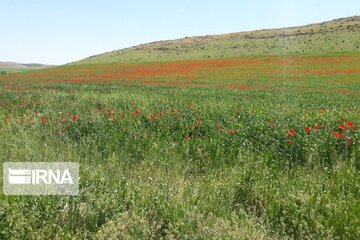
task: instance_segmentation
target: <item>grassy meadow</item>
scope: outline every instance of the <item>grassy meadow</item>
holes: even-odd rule
[[[19,161],[71,161],[80,163],[80,193],[76,196],[6,196],[0,193],[0,239],[254,239],[360,239],[360,102],[360,55],[356,53],[335,53],[324,55],[300,55],[244,57],[219,59],[170,61],[64,66],[28,72],[0,76],[0,162]]]

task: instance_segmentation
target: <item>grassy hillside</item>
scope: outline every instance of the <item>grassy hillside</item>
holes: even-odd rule
[[[344,18],[326,22],[297,27],[234,33],[219,35],[188,37],[182,39],[165,41],[160,41],[105,53],[87,58],[73,64],[84,64],[147,61],[196,59],[221,58],[255,55],[268,55],[301,54],[328,53],[358,51],[360,52],[360,16]]]
[[[11,73],[18,72],[22,72],[30,70],[40,69],[44,69],[52,66],[50,65],[41,64],[35,63],[31,63],[25,64],[13,62],[0,62],[0,74]]]

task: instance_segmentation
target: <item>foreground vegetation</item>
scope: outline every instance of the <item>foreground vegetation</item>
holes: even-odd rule
[[[360,239],[360,146],[359,125],[360,109],[359,54],[338,55],[309,57],[299,56],[241,58],[236,59],[81,66],[67,66],[21,74],[1,76],[0,81],[0,161],[74,161],[80,163],[81,174],[80,192],[78,196],[0,196],[0,239],[28,239],[37,238],[60,239],[76,238],[125,239]]]

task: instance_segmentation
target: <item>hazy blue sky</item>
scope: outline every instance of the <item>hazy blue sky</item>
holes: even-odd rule
[[[14,61],[23,63],[36,62],[52,64],[61,64],[81,59],[91,55],[153,41],[159,40],[179,38],[187,36],[223,33],[307,24],[349,16],[360,15],[360,0],[352,0],[331,1],[327,0],[277,0],[273,1],[259,0],[250,0],[246,1],[234,0],[205,1],[187,0],[176,1],[168,0],[131,0],[123,1],[97,0],[0,0],[0,21],[1,25],[0,44],[0,61]]]

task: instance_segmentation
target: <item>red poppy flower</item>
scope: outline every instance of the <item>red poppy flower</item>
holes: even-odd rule
[[[305,131],[308,135],[310,133],[311,129],[310,127],[305,127]]]
[[[338,133],[337,131],[333,131],[333,135],[334,137],[339,139],[342,138],[342,134]]]
[[[41,123],[43,124],[47,122],[48,121],[47,118],[43,117],[42,119],[41,117]]]
[[[351,122],[347,122],[346,126],[347,124],[347,128],[348,127],[352,129],[352,130],[356,130],[356,126],[352,123],[354,122],[349,121]]]
[[[339,128],[344,131],[347,131],[348,128],[343,124],[340,124]]]
[[[136,109],[133,113],[132,111],[132,115],[136,116],[141,114],[141,110],[140,109]]]
[[[290,140],[288,140],[288,144],[290,145],[294,143],[293,142],[290,138]]]
[[[156,114],[154,113],[155,114],[151,114],[150,119],[151,122],[155,122],[156,120]]]
[[[200,120],[202,119],[200,117],[196,117],[196,121],[193,127],[194,128],[201,126]]]
[[[293,127],[288,133],[289,136],[293,137],[295,135],[295,131]]]
[[[73,122],[77,122],[78,120],[78,115],[74,115],[72,118],[72,120]]]
[[[234,130],[229,130],[228,133],[231,134],[236,134],[237,131],[233,129]]]

